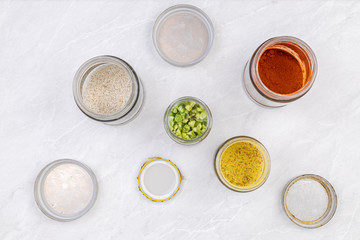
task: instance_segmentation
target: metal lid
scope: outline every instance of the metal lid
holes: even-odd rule
[[[181,174],[179,170],[176,165],[169,160],[164,159],[156,157],[152,158],[145,162],[140,171],[138,177],[138,183],[139,189],[149,200],[160,202],[168,200],[172,198],[178,191],[180,187],[181,181]]]

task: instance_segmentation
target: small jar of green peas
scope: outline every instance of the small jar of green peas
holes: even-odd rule
[[[206,104],[202,101],[194,97],[187,96],[178,99],[172,102],[167,109],[165,113],[164,119],[164,123],[165,129],[167,133],[172,139],[178,143],[188,145],[195,144],[203,140],[209,133],[211,129],[212,125],[212,116],[210,110]]]

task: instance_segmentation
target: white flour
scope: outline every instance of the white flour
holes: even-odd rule
[[[159,46],[161,50],[166,56],[174,61],[182,63],[191,62],[201,57],[204,53],[208,45],[209,39],[209,35],[208,30],[206,26],[202,20],[198,17],[190,13],[178,13],[168,17],[164,22],[160,28],[158,34],[158,38]]]
[[[327,193],[325,189],[318,181],[311,179],[301,179],[293,184],[290,188],[287,195],[286,202],[289,211],[298,219],[302,221],[314,221],[320,218],[326,212],[328,205],[329,201]]]
[[[52,207],[55,212],[66,215],[71,215],[79,212],[85,208],[90,202],[92,198],[93,194],[93,184],[92,180],[90,176],[84,169],[79,166],[75,164],[63,164],[56,167],[49,173],[44,182],[44,197],[50,207]]]

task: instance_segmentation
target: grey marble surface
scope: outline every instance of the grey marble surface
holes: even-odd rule
[[[0,4],[0,180],[0,239],[46,240],[53,239],[298,239],[360,239],[360,190],[359,183],[360,161],[360,43],[360,1],[354,1],[172,1],[12,1],[2,0]],[[256,105],[247,98],[241,83],[243,67],[257,46],[269,38],[282,35],[291,35],[301,38],[313,48],[318,59],[319,67],[318,76],[312,89],[304,98],[281,109],[267,109]],[[130,123],[122,126],[109,126],[90,120],[79,111],[72,97],[72,79],[79,66],[89,58],[105,54],[117,56],[129,62],[143,80],[146,96],[144,108],[138,117]],[[98,200],[88,214],[73,222],[64,223],[53,221],[42,214],[35,204],[33,193],[34,180],[43,166],[58,158],[73,158],[90,166],[97,176],[99,183]],[[212,50],[205,60],[193,67],[179,68],[169,65],[158,56],[151,41],[151,29],[156,18],[165,8],[179,3],[189,3],[201,8],[211,17],[215,30],[215,40]],[[272,167],[269,179],[259,190],[244,194],[229,191],[218,181],[213,168],[214,155],[219,145],[229,138],[238,135],[249,135],[261,141],[271,153]],[[325,226],[312,230],[300,228],[290,221],[284,213],[281,200],[283,188],[289,180],[303,173],[319,174],[331,182],[338,194],[338,209],[333,219]],[[214,122],[212,132],[202,143],[189,147],[176,144],[165,133],[162,120],[165,109],[172,100],[185,95],[193,95],[205,101],[212,111]],[[157,204],[148,200],[138,191],[136,178],[141,165],[147,157],[159,156],[172,160],[182,171],[184,178],[181,190],[171,201]]]

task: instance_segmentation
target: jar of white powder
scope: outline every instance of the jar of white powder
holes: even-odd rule
[[[96,201],[98,187],[96,177],[89,167],[77,161],[69,159],[63,159],[52,162],[44,167],[38,175],[36,181],[35,180],[34,193],[36,202],[41,211],[47,216],[55,220],[62,221],[69,221],[77,219],[87,213]]]
[[[335,191],[331,184],[325,179],[317,175],[307,174],[294,178],[285,188],[283,199],[283,205],[286,213],[292,222],[300,226],[306,228],[315,228],[323,226],[330,221],[335,213],[337,206],[337,196]]]
[[[126,62],[119,58],[111,56],[98,56],[87,61],[80,67],[75,75],[73,83],[73,93],[76,103],[82,112],[89,117],[95,120],[109,124],[119,124],[127,122],[133,119],[139,112],[142,106],[144,95],[144,90],[141,81],[131,66]]]

